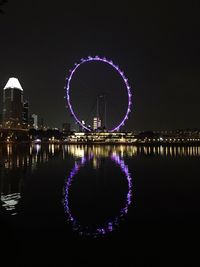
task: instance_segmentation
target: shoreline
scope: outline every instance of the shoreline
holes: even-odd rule
[[[90,145],[88,146],[96,145],[105,146],[110,145],[114,146],[116,145],[135,146],[200,146],[200,141],[188,142],[68,142],[64,141],[52,142],[45,141],[37,142],[24,141],[18,142],[9,142],[3,141],[5,142],[0,142],[0,145]]]

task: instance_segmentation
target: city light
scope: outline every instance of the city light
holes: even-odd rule
[[[4,88],[4,90],[7,89],[11,88],[15,88],[20,90],[23,91],[22,87],[18,79],[13,77],[11,79],[10,77]]]

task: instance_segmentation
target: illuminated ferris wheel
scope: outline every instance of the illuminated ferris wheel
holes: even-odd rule
[[[127,94],[127,104],[125,113],[119,123],[118,123],[113,127],[107,131],[111,132],[118,131],[122,126],[124,126],[125,122],[128,118],[128,116],[131,110],[132,98],[131,88],[127,79],[123,71],[118,66],[113,63],[113,61],[109,60],[104,57],[100,57],[98,56],[92,57],[90,56],[86,58],[82,58],[79,63],[75,63],[73,69],[71,69],[69,75],[66,79],[66,84],[65,88],[66,92],[66,96],[67,104],[69,108],[70,112],[76,123],[78,123],[81,127],[81,128],[86,130],[87,131],[91,131],[91,128],[85,125],[84,123],[78,116],[75,112],[72,104],[71,97],[71,82],[75,74],[75,73],[80,66],[86,63],[93,62],[102,62],[107,64],[111,66],[121,77],[125,86]]]

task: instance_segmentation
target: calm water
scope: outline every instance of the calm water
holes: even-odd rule
[[[0,150],[0,157],[1,161],[0,170],[1,208],[0,214],[1,228],[1,250],[4,260],[17,266],[24,262],[29,266],[41,264],[45,265],[64,266],[80,266],[117,266],[124,266],[127,262],[131,267],[135,264],[148,266],[152,263],[159,266],[169,266],[172,262],[179,266],[187,265],[191,266],[198,258],[198,245],[194,242],[199,240],[200,190],[200,172],[199,167],[200,147],[176,147],[94,146],[56,145],[1,145]]]

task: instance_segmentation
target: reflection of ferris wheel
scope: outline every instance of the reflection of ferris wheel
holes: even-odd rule
[[[103,62],[113,67],[123,79],[126,88],[128,99],[128,101],[126,110],[125,114],[119,124],[115,125],[112,129],[108,130],[108,131],[112,132],[117,131],[123,126],[125,122],[128,118],[128,114],[130,113],[131,109],[131,97],[132,97],[130,85],[129,86],[128,80],[122,70],[116,65],[111,61],[106,59],[105,57],[102,58],[98,56],[92,57],[90,56],[86,58],[82,58],[80,62],[79,63],[75,63],[74,67],[70,72],[69,77],[66,78],[66,86],[65,88],[66,92],[66,96],[67,102],[70,112],[77,123],[84,129],[88,131],[92,131],[90,130],[92,129],[84,125],[75,113],[71,102],[70,91],[70,86],[73,76],[78,68],[83,64],[89,62],[95,62],[93,61]]]
[[[69,193],[71,185],[72,185],[73,181],[80,170],[82,168],[92,159],[92,157],[86,158],[88,157],[83,156],[80,161],[75,163],[74,167],[71,171],[69,176],[66,182],[64,192],[64,209],[66,213],[68,221],[71,223],[74,231],[78,231],[80,235],[95,237],[103,236],[113,231],[119,226],[120,222],[124,216],[128,213],[129,206],[131,205],[132,201],[132,178],[127,165],[125,163],[123,159],[122,159],[117,155],[113,153],[110,157],[112,161],[116,163],[116,164],[121,170],[127,180],[128,186],[128,191],[125,198],[126,199],[125,204],[123,208],[121,208],[119,215],[114,218],[111,219],[111,218],[106,221],[104,225],[99,226],[101,225],[96,226],[96,228],[92,229],[91,230],[89,226],[84,226],[80,224],[76,218],[73,215],[70,209],[69,197]]]

